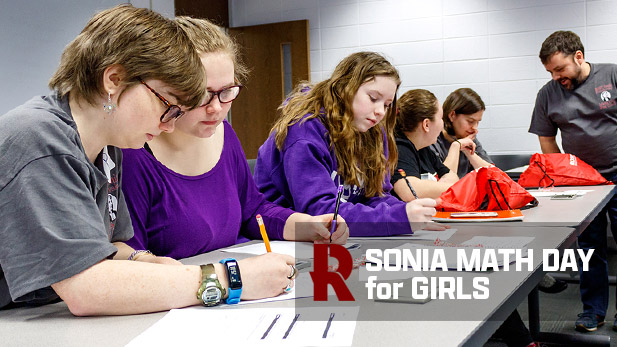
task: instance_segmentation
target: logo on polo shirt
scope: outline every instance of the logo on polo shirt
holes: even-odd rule
[[[612,99],[611,91],[613,90],[613,86],[611,84],[607,84],[605,85],[601,85],[595,88],[596,95],[600,94],[599,95],[601,101],[598,105],[601,110],[610,108],[616,105],[617,101],[614,99]]]

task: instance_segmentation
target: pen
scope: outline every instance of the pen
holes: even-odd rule
[[[404,170],[402,169],[398,169],[399,172],[407,184],[407,185],[412,193],[415,199],[418,199],[418,196],[415,191],[412,187],[410,183],[406,178],[406,174]]]
[[[262,238],[264,242],[267,252],[271,252],[271,249],[268,236],[266,232],[265,226],[263,222],[263,220],[260,214],[259,213],[256,217],[260,230]]]
[[[277,314],[272,322],[261,338],[261,339],[265,339],[273,327],[276,323],[280,316],[280,314]]]
[[[335,315],[335,313],[331,313],[328,321],[326,327],[322,336],[322,338],[326,338],[330,327],[333,319]]]
[[[293,327],[298,319],[300,315],[301,314],[296,314],[293,320],[285,333],[283,337],[283,339],[286,339],[290,333]]]
[[[343,185],[339,185],[338,188],[337,192],[337,196],[335,210],[331,226],[331,230],[330,231],[331,233],[330,238],[330,242],[332,242],[332,234],[335,232],[336,228],[336,222],[338,214],[338,212],[343,191]]]

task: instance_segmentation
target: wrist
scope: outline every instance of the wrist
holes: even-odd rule
[[[214,266],[217,277],[223,289],[225,289],[225,293],[223,297],[225,300],[228,296],[229,281],[228,280],[226,270],[224,265],[220,263],[213,263],[212,265]]]
[[[240,267],[237,260],[234,258],[227,258],[220,261],[219,263],[223,265],[227,280],[226,294],[227,294],[225,301],[228,304],[236,304],[240,302],[242,291],[242,283]]]
[[[297,222],[301,220],[303,214],[301,213],[297,213],[297,212],[290,215],[285,222],[285,223],[283,231],[283,239],[289,241],[294,241],[296,240],[296,236],[295,227]]]

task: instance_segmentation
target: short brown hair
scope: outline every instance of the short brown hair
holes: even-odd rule
[[[455,132],[452,122],[449,117],[449,114],[453,111],[457,114],[469,115],[480,111],[484,111],[486,108],[484,103],[480,96],[473,90],[469,88],[461,88],[450,93],[443,103],[443,112],[444,128],[449,135],[454,136]]]
[[[287,135],[288,127],[296,123],[317,117],[324,119],[324,125],[328,129],[338,164],[337,172],[347,183],[359,186],[364,182],[365,194],[368,197],[383,195],[383,185],[387,168],[392,172],[397,162],[397,153],[394,136],[396,96],[381,122],[363,134],[353,127],[353,100],[361,85],[381,76],[393,79],[398,87],[401,83],[397,69],[383,56],[374,52],[356,52],[343,59],[335,68],[330,78],[320,82],[312,87],[302,83],[292,92],[289,101],[280,107],[281,117],[277,119],[273,127],[277,148],[281,151]],[[387,161],[384,153],[387,149],[389,155]],[[384,149],[384,136],[388,147]]]
[[[546,38],[541,47],[540,53],[539,54],[542,64],[546,64],[551,56],[558,52],[564,53],[567,56],[575,54],[579,49],[584,54],[584,47],[578,35],[571,31],[556,31]]]
[[[433,120],[438,110],[438,101],[435,95],[430,91],[423,89],[414,89],[406,92],[398,99],[397,106],[398,108],[396,130],[399,132],[410,132],[416,129],[419,124],[425,119]]]
[[[236,81],[240,83],[244,82],[248,74],[248,70],[241,60],[238,46],[230,36],[220,27],[206,19],[202,19],[180,16],[174,20],[179,24],[180,28],[184,31],[192,42],[199,53],[209,53],[222,52],[229,55],[234,65],[234,72]]]
[[[147,9],[136,8],[128,4],[123,4],[100,12],[93,16],[82,31],[65,49],[62,55],[60,65],[49,83],[50,88],[56,90],[61,97],[71,93],[79,100],[83,100],[94,106],[98,96],[106,94],[102,85],[102,77],[105,69],[112,65],[121,65],[125,71],[122,82],[127,88],[140,83],[138,78],[160,80],[176,92],[179,104],[192,108],[200,104],[205,94],[205,73],[200,59],[192,43],[175,22]]]

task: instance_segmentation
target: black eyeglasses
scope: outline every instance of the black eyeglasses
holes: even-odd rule
[[[177,119],[181,117],[184,113],[178,105],[173,105],[157,92],[147,84],[139,77],[139,81],[149,89],[153,93],[164,103],[167,108],[160,118],[160,122],[165,123],[169,122],[173,119]]]
[[[240,92],[243,87],[242,85],[235,85],[226,87],[218,91],[208,91],[208,97],[207,101],[203,105],[207,105],[213,100],[214,96],[217,96],[220,103],[227,103],[231,102],[236,99]]]

